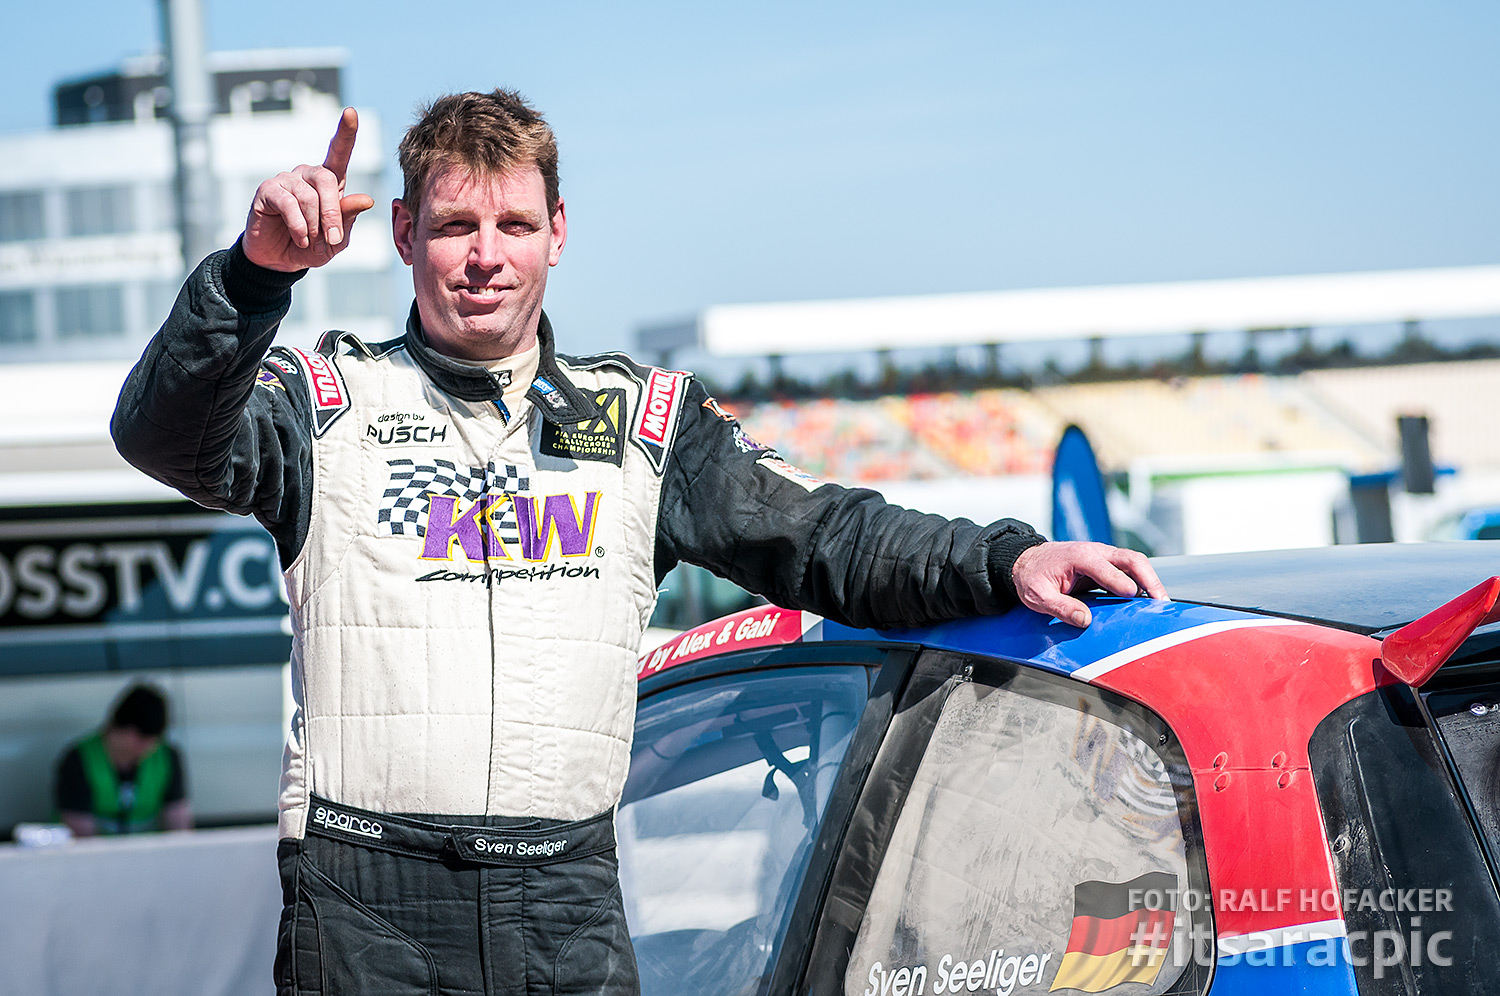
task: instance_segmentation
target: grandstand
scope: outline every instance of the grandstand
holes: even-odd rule
[[[1067,384],[1032,389],[992,388],[973,391],[886,396],[870,400],[836,399],[731,404],[753,436],[777,446],[786,457],[822,477],[859,483],[1049,473],[1052,450],[1066,425],[1078,424],[1088,432],[1104,467],[1124,470],[1139,460],[1200,458],[1217,462],[1283,457],[1364,472],[1386,469],[1398,459],[1394,416],[1411,411],[1430,411],[1434,419],[1434,449],[1443,459],[1475,467],[1500,467],[1500,445],[1477,417],[1484,399],[1482,381],[1500,376],[1500,361],[1304,373],[1296,376],[1239,375]]]
[[[692,321],[642,330],[639,344],[648,351],[700,350],[716,358],[865,350],[884,351],[884,385],[896,387],[888,351],[907,347],[989,347],[989,367],[983,375],[956,366],[906,376],[908,390],[871,398],[850,397],[868,389],[848,378],[829,380],[835,396],[789,400],[816,389],[781,379],[779,363],[769,387],[746,381],[736,406],[749,430],[819,476],[860,483],[1047,473],[1062,428],[1075,423],[1087,430],[1105,469],[1175,466],[1172,474],[1319,467],[1355,474],[1388,472],[1401,461],[1394,420],[1405,413],[1429,415],[1435,459],[1463,470],[1500,471],[1500,443],[1487,428],[1490,385],[1500,373],[1500,360],[1466,358],[1496,352],[1495,342],[1447,352],[1422,338],[1420,321],[1500,316],[1500,266],[946,295],[911,298],[725,306],[707,309]],[[1072,383],[1051,369],[1000,374],[997,351],[1008,344],[1091,343],[1089,364]],[[1180,334],[1188,348],[1176,361],[1155,362],[1146,378],[1136,368],[1104,366],[1105,340]],[[1313,329],[1378,324],[1406,329],[1402,343],[1383,359],[1359,355],[1346,340],[1320,354],[1313,347]],[[1273,371],[1257,370],[1256,340],[1276,330],[1297,330],[1299,347]],[[1210,370],[1201,351],[1205,335],[1236,332],[1246,335],[1245,359]],[[1463,362],[1400,362],[1445,355]]]

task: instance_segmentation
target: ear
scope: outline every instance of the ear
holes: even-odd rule
[[[391,211],[393,240],[398,253],[406,265],[413,265],[413,241],[415,220],[401,198],[392,200]]]
[[[549,255],[549,266],[554,266],[558,263],[566,241],[567,227],[564,199],[559,198],[556,209],[550,220],[551,230],[551,247]]]

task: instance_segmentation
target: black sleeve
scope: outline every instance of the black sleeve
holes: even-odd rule
[[[287,391],[275,367],[261,362],[290,301],[290,286],[300,275],[268,271],[248,261],[238,244],[208,257],[186,281],[168,318],[124,383],[110,427],[117,447],[128,462],[202,505],[255,516],[276,539],[283,566],[291,562],[305,539],[310,510],[312,465],[310,402],[302,391]]]
[[[738,422],[724,415],[695,380],[687,391],[672,454],[665,473],[658,525],[656,570],[659,578],[679,560],[698,564],[783,607],[805,609],[856,627],[920,625],[957,617],[998,612],[1016,604],[1011,572],[1019,553],[1044,541],[1031,527],[1010,518],[982,527],[964,519],[951,520],[890,505],[876,492],[802,479],[772,451],[745,435]]]
[[[84,771],[81,754],[75,745],[63,755],[58,764],[54,792],[54,799],[57,810],[62,811],[92,813],[94,809],[92,795]]]
[[[169,744],[165,744],[170,764],[170,773],[168,785],[163,800],[163,804],[169,804],[185,800],[187,793],[185,770],[181,754],[176,748]]]

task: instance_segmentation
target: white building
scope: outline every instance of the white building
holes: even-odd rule
[[[44,132],[0,137],[0,363],[135,357],[169,310],[184,273],[173,196],[174,153],[163,58],[150,56],[128,60],[117,70],[60,83],[54,88],[54,127]],[[227,247],[242,229],[250,198],[260,181],[301,161],[320,162],[343,104],[340,85],[345,53],[337,49],[222,52],[208,58],[218,103],[209,134],[220,240]],[[376,342],[399,333],[392,293],[388,221],[377,209],[361,219],[360,234],[328,267],[312,272],[298,285],[280,341],[309,345],[324,328],[344,328]],[[349,173],[349,191],[369,192],[381,203],[382,138],[376,114],[362,110],[360,134]]]

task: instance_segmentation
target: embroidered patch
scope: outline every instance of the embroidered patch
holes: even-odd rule
[[[659,474],[664,470],[668,449],[674,433],[682,395],[690,375],[681,371],[670,371],[653,368],[644,386],[632,434],[632,438],[648,457]]]
[[[810,492],[822,486],[825,482],[809,474],[771,453],[761,457],[756,461],[757,465],[763,467],[770,472],[786,479]]]
[[[449,442],[451,424],[448,418],[435,412],[395,410],[381,412],[372,416],[367,423],[363,438],[369,444],[382,447],[393,447],[442,444]]]
[[[389,484],[383,494],[378,513],[378,522],[394,536],[414,535],[425,538],[425,524],[431,498],[435,495],[461,499],[471,504],[484,495],[512,494],[530,491],[529,468],[491,463],[483,468],[456,465],[453,461],[439,459],[421,462],[410,459],[394,459],[386,462],[390,469]],[[520,536],[513,503],[505,502],[495,522],[501,541],[519,542]]]
[[[621,388],[605,388],[596,393],[593,399],[601,412],[600,418],[586,420],[570,426],[561,426],[548,421],[543,422],[540,443],[541,454],[577,460],[607,462],[618,466],[622,464],[624,449],[624,421],[625,391]]]
[[[567,400],[553,384],[543,377],[537,376],[532,383],[532,389],[536,390],[550,407],[554,409],[559,409],[567,407]]]
[[[280,379],[274,371],[267,369],[262,369],[257,373],[256,382],[259,386],[274,390],[286,390]]]
[[[318,353],[311,353],[296,347],[291,347],[291,351],[300,361],[308,376],[309,389],[313,406],[313,434],[320,437],[351,405],[345,386],[334,362]]]
[[[703,402],[702,407],[708,410],[724,421],[732,422],[736,421],[736,416],[729,412],[720,405],[714,397],[710,396]]]

